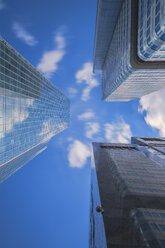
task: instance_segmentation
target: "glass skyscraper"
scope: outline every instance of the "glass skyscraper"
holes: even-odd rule
[[[69,99],[49,81],[43,76],[5,41],[0,37],[0,182],[2,182],[17,170],[39,153],[46,148],[48,142],[53,136],[67,128],[69,124]]]
[[[90,232],[89,247],[92,248],[110,247],[114,248],[118,247],[137,248],[153,248],[157,247],[161,248],[165,247],[165,162],[165,139],[163,138],[137,138],[133,137],[132,144],[104,143],[93,143],[91,174],[91,197],[90,220]],[[148,214],[148,218],[143,217],[143,213]],[[151,215],[156,216],[154,219]]]
[[[137,0],[111,1],[99,0],[98,6],[96,28],[95,44],[94,63],[94,72],[102,72],[102,99],[106,101],[128,101],[155,91],[165,87],[165,35],[165,17],[164,13],[165,5],[165,0]]]
[[[161,60],[165,61],[165,15],[164,17],[165,9],[165,4],[164,0],[149,0],[145,1],[143,0],[139,0],[139,19],[138,24],[139,22],[138,31],[138,55],[142,60],[147,61],[157,61]]]
[[[156,248],[154,247],[160,248],[164,248],[165,246],[165,210],[139,208],[131,211],[130,215],[130,219],[132,228],[131,236],[132,234],[132,248],[136,248],[140,247],[141,248],[145,247],[150,248]]]

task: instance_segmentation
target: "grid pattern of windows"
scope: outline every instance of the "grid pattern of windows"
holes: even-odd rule
[[[144,152],[146,155],[148,157],[160,164],[162,166],[160,167],[165,166],[165,142],[164,138],[158,139],[160,138],[147,138],[137,137],[133,137],[131,138],[131,142],[132,144],[136,144],[138,145],[138,149]],[[161,179],[161,176],[160,177]]]
[[[132,222],[134,226],[134,230],[133,235],[134,236],[139,240],[143,240],[146,245],[146,243],[148,244],[143,247],[156,247],[165,248],[165,211],[163,210],[138,208],[139,209],[136,209],[132,210],[130,215],[132,219]],[[154,240],[154,246],[152,243]]]
[[[69,101],[65,95],[61,92],[49,81],[44,77],[20,55],[0,37],[0,165],[1,167],[16,157],[22,154],[22,155],[28,150],[33,148],[42,143],[48,142],[51,137],[68,127],[69,123]]]
[[[116,26],[106,58],[103,68],[102,87],[102,97],[107,101],[114,101],[118,100],[127,101],[141,96],[157,90],[164,86],[165,70],[156,68],[150,68],[143,66],[138,69],[133,67],[131,63],[131,44],[130,46],[131,38],[131,12],[132,0],[124,0],[122,7]]]
[[[162,63],[165,58],[165,49],[164,41],[159,38],[162,42],[157,51],[153,50],[153,45],[150,49],[150,54],[146,58],[150,57],[150,55],[156,56],[156,61],[148,61],[153,63],[150,63],[138,59],[137,52],[137,42],[135,42],[138,38],[138,29],[135,24],[137,20],[138,25],[138,12],[136,7],[133,3],[138,3],[138,0],[124,0],[115,28],[105,60],[102,69],[102,98],[106,101],[126,101],[134,99],[158,90],[164,87],[165,70],[163,69],[164,65]],[[151,2],[156,3],[156,0],[147,0],[141,2],[148,3],[148,12],[143,13],[142,17],[147,19],[146,24],[142,26],[142,30],[139,32],[139,36],[142,35],[143,37],[143,31],[148,37],[150,29],[151,28],[147,29],[147,24],[150,28],[151,15],[152,17],[151,8]],[[134,12],[137,17],[136,21],[131,19]],[[146,38],[143,38],[144,42],[148,42]],[[102,15],[104,15],[104,11],[102,9]],[[159,59],[157,58],[158,56],[163,58]],[[165,15],[161,15],[163,19]],[[146,50],[146,46],[144,46],[145,52]],[[146,18],[148,13],[148,19]],[[149,36],[148,38],[149,43]],[[140,43],[140,37],[139,40]]]
[[[124,150],[122,146],[120,150],[119,146],[113,148],[112,146],[107,149],[103,148],[109,159],[109,164],[111,168],[111,172],[116,180],[116,183],[121,190],[126,191],[132,192],[132,194],[136,195],[140,194],[145,195],[160,195],[165,196],[165,168],[156,163],[147,157],[146,157],[144,153],[135,149],[131,149],[126,146]]]
[[[151,60],[154,61],[159,60],[157,61],[164,60],[165,60],[165,24],[164,20],[165,20],[164,16],[165,4],[164,0],[139,0],[139,17],[138,38],[138,55],[142,60],[147,61]]]
[[[145,155],[142,151],[138,149],[140,147],[134,145],[113,143],[93,143],[93,148],[95,167],[92,163],[92,170],[95,170],[97,176],[94,181],[94,174],[92,174],[92,180],[91,182],[93,190],[99,187],[101,205],[104,210],[103,217],[107,242],[107,247],[126,247],[130,248],[145,247],[164,247],[165,235],[165,168]],[[96,195],[93,193],[92,202],[97,201]],[[151,139],[154,142],[160,142],[160,140],[160,139]],[[95,207],[91,215],[96,215]],[[147,143],[151,140],[146,138]],[[162,143],[165,139],[161,139]],[[140,207],[143,210],[139,210]]]
[[[94,59],[94,72],[101,72],[109,45],[116,23],[118,16],[119,15],[123,0],[109,0],[107,1],[103,0],[99,0],[98,3],[98,8],[96,20],[95,40]],[[101,13],[105,10],[106,14]]]
[[[165,168],[145,155],[143,151],[139,150],[139,146],[135,145],[112,143],[93,143],[94,162],[95,162],[94,167],[92,163],[92,171],[95,171],[96,177],[93,173],[91,182],[92,186],[92,193],[98,186],[99,189],[101,205],[104,210],[103,217],[107,242],[107,247],[123,247],[132,248],[157,247],[164,248],[165,242]],[[146,142],[164,142],[164,138],[159,139],[145,138]],[[92,202],[93,206],[97,198],[93,192]],[[90,214],[97,216],[95,206]],[[95,226],[98,225],[100,229],[100,225],[95,223]]]

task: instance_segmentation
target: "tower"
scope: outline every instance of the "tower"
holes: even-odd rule
[[[38,154],[46,148],[48,142],[53,136],[67,128],[69,124],[69,101],[65,95],[43,76],[27,61],[0,37],[0,182],[2,182]]]
[[[165,212],[165,166],[161,163],[157,161],[157,155],[153,160],[142,148],[143,139],[145,143],[144,147],[151,153],[149,143],[157,142],[158,143],[164,143],[164,139],[144,138],[132,138],[132,142],[137,144],[93,143],[93,148],[91,172],[91,199],[90,222],[90,248],[99,247],[121,247],[141,247],[136,239],[136,236],[140,236],[138,223],[135,221],[136,213],[141,210],[137,209],[152,209],[153,212],[156,211],[163,213]],[[159,238],[165,240],[165,233],[158,236],[151,232],[151,236],[159,243]],[[146,244],[143,239],[147,238],[147,231],[142,239],[143,247],[153,247],[151,246],[145,246]],[[141,139],[141,144],[135,141]],[[160,224],[165,224],[162,219]],[[165,156],[163,152],[161,156]]]
[[[142,96],[158,90],[165,87],[164,81],[165,77],[165,24],[165,18],[164,14],[165,2],[160,0],[143,1],[139,0],[111,1],[99,0],[97,12],[96,31],[95,39],[94,62],[94,72],[102,72],[102,99],[106,101],[128,101]]]

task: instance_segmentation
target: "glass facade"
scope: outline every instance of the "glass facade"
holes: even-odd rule
[[[98,0],[97,12],[96,21],[95,37],[95,41],[94,48],[95,46],[94,53],[94,61],[93,68],[95,73],[101,73],[102,69],[105,59],[113,33],[117,20],[119,15],[123,0],[107,0],[109,1],[103,0]],[[106,14],[102,14],[105,10]]]
[[[133,65],[132,60],[134,57],[130,49],[134,49],[132,39],[133,39],[132,28],[132,15],[133,5],[131,0],[125,0],[123,4],[117,23],[105,61],[103,69],[102,86],[102,90],[103,98],[107,101],[117,101],[119,100],[126,101],[137,98],[164,87],[165,69],[160,69],[158,64],[155,68],[153,64],[151,64],[146,66],[144,61],[139,68]],[[144,31],[146,32],[146,27],[143,27]],[[148,1],[144,1],[145,3]],[[138,30],[135,31],[138,32]]]
[[[138,38],[138,55],[142,60],[147,61],[151,60],[154,61],[165,60],[165,8],[165,4],[164,0],[139,0],[139,17]]]
[[[132,248],[137,247],[149,247],[147,248],[154,247],[165,248],[165,210],[149,209],[139,208],[131,211],[130,215],[132,227],[132,239],[133,241]]]
[[[156,141],[161,146],[165,142],[164,138],[157,139],[151,138],[139,138],[144,140],[145,145],[139,144],[98,143],[93,143],[93,153],[91,181],[91,190],[90,237],[90,247],[104,247],[105,244],[102,240],[104,229],[105,232],[107,247],[125,247],[129,248],[138,247],[163,247],[162,245],[165,239],[165,166],[163,166],[155,159],[153,159],[146,155],[141,148],[142,146],[147,147],[152,149],[150,145],[148,146],[150,142],[155,145]],[[138,209],[136,208],[144,208],[144,213],[152,215],[155,219],[146,220],[151,227],[154,228],[158,227],[159,233],[157,232],[152,233],[152,230],[143,229],[144,225],[140,226],[141,222],[137,223],[137,219],[132,220],[132,213]],[[104,210],[103,214],[97,211],[96,205],[102,206],[100,207]],[[156,243],[161,243],[160,246],[152,246]],[[140,139],[132,137],[132,141]],[[147,240],[147,244],[142,241]],[[137,236],[139,240],[135,240]]]
[[[131,141],[132,144],[136,144],[139,150],[143,151],[146,155],[147,156],[158,163],[162,166],[165,167],[165,138],[151,138],[137,137],[133,137],[132,136]]]
[[[34,158],[34,155],[45,148],[48,141],[55,135],[68,127],[69,123],[69,101],[65,95],[43,76],[29,63],[9,45],[0,37],[0,183],[17,169],[22,166],[22,162],[17,163],[13,163],[14,160],[21,156],[25,165],[25,160],[29,160],[29,156]],[[4,169],[10,167],[9,171]],[[31,155],[26,156],[27,153]]]
[[[126,0],[122,1],[122,5],[113,33],[110,28],[111,38],[107,34],[108,30],[111,26],[111,21],[114,21],[112,15],[110,20],[105,18],[105,22],[102,21],[101,17],[97,19],[95,43],[97,46],[95,47],[94,70],[102,73],[102,99],[106,101],[128,101],[142,96],[158,90],[164,87],[165,75],[165,66],[164,62],[165,58],[165,0]],[[102,4],[105,0],[99,0],[98,9],[98,16],[105,16],[109,14],[106,13],[106,8],[101,8]],[[111,6],[111,1],[105,1],[109,9]],[[102,44],[106,44],[108,42],[109,46],[104,49],[102,48]],[[118,5],[116,5],[116,9],[118,10]],[[105,30],[105,32],[101,31],[98,30]]]
[[[95,248],[97,247],[106,248],[107,246],[105,234],[105,230],[104,226],[103,217],[101,213],[96,212],[96,208],[97,206],[101,206],[100,196],[98,184],[97,179],[95,164],[94,157],[92,157],[92,161],[91,180],[91,190],[90,209],[90,229],[89,244],[89,248]],[[94,155],[95,154],[91,155],[94,156]]]

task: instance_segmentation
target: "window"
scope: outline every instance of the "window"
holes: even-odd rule
[[[165,225],[161,224],[159,224],[160,229],[163,231],[165,231]]]
[[[159,231],[159,230],[158,226],[154,223],[152,223],[150,224],[153,230],[158,231]]]
[[[146,211],[144,211],[144,215],[148,217],[152,217],[151,216],[150,212]]]

